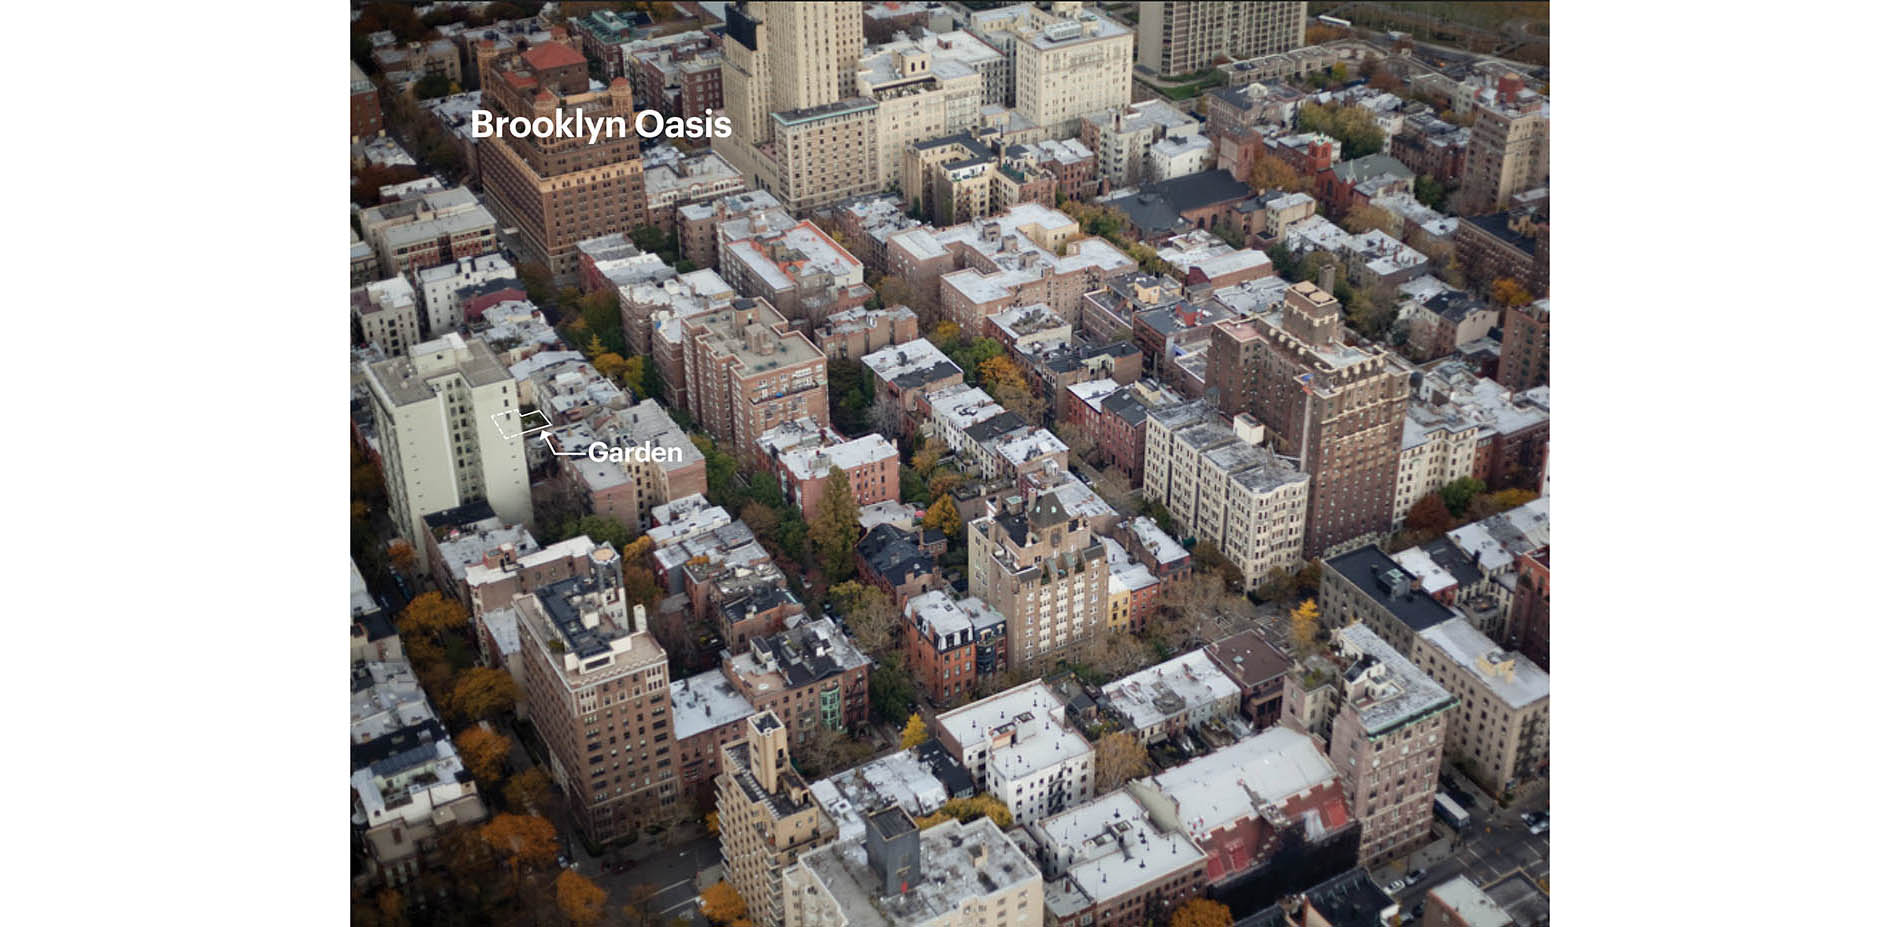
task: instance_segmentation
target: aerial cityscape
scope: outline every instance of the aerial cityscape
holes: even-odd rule
[[[350,12],[350,917],[353,924],[710,927],[1544,927],[1550,923],[1550,3],[1314,2],[352,2]]]

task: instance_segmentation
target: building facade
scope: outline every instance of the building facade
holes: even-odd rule
[[[406,355],[370,365],[367,376],[392,520],[417,550],[426,531],[424,516],[484,498],[506,522],[532,526],[533,514],[515,384],[484,344],[467,342],[456,333],[412,346]]]
[[[1287,289],[1283,308],[1266,314],[1216,324],[1208,350],[1209,391],[1223,415],[1250,414],[1263,425],[1277,452],[1297,459],[1301,471],[1311,475],[1303,555],[1311,557],[1386,533],[1390,526],[1407,395],[1407,376],[1379,349],[1347,345],[1338,300],[1309,281]]]
[[[602,843],[626,837],[669,814],[682,799],[678,783],[666,653],[647,630],[645,606],[626,602],[621,558],[612,548],[604,545],[591,552],[588,573],[540,587],[514,599],[523,656],[524,694],[529,717],[547,749],[553,781],[567,797],[576,822],[591,840]]]
[[[534,119],[578,111],[588,118],[623,119],[628,133],[604,132],[597,138],[490,137],[479,141],[477,151],[485,192],[508,225],[518,228],[526,259],[544,264],[561,280],[571,280],[578,271],[577,242],[605,235],[629,232],[648,224],[640,136],[631,131],[636,120],[632,87],[625,77],[615,77],[605,91],[591,91],[583,54],[561,42],[547,42],[522,52],[500,55],[486,62],[482,81],[483,105],[498,119],[520,117]]]
[[[1156,2],[1145,0],[1138,4],[1137,63],[1159,75],[1185,74],[1210,66],[1220,57],[1239,60],[1288,52],[1304,44],[1306,2],[1209,3],[1205,2]]]
[[[836,836],[836,826],[820,807],[807,783],[791,765],[788,731],[776,715],[768,711],[750,716],[743,726],[743,738],[720,747],[720,773],[716,783],[721,849],[726,879],[746,902],[749,919],[762,927],[780,927],[784,924],[785,874],[801,852],[827,843]]]
[[[1042,664],[1072,652],[1103,631],[1106,625],[1108,564],[1105,547],[1081,519],[1068,511],[1055,493],[1044,493],[1029,503],[1010,501],[1002,511],[969,522],[969,592],[1006,616],[1010,666]]]
[[[1261,428],[1243,415],[1232,428],[1225,426],[1199,401],[1151,412],[1146,426],[1142,495],[1165,506],[1183,534],[1213,545],[1240,570],[1249,587],[1264,581],[1272,569],[1296,571],[1304,559],[1312,477],[1257,444],[1262,438]]]
[[[830,424],[825,359],[803,334],[791,330],[789,324],[766,300],[741,298],[724,307],[684,321],[686,407],[708,432],[744,452],[756,452],[758,437],[773,428],[806,417],[822,426]]]
[[[1093,798],[1096,784],[1094,746],[1069,725],[1063,701],[1040,679],[937,715],[931,725],[947,752],[969,772],[978,787],[1003,801],[1016,823],[1029,824]]]
[[[1447,753],[1467,771],[1475,783],[1497,795],[1507,792],[1517,785],[1542,776],[1548,768],[1550,737],[1549,675],[1519,653],[1508,653],[1464,620],[1453,620],[1421,632],[1413,657],[1420,667],[1459,697],[1460,707],[1453,720]]]

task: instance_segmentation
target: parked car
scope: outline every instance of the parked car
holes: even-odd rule
[[[1405,879],[1405,884],[1409,886],[1418,883],[1426,875],[1425,870],[1421,869],[1414,869],[1406,874]]]
[[[1386,893],[1389,895],[1395,895],[1407,887],[1407,883],[1403,878],[1392,882],[1386,886]]]
[[[1549,816],[1547,812],[1527,812],[1520,815],[1521,819],[1533,835],[1539,835],[1545,833],[1549,827]]]

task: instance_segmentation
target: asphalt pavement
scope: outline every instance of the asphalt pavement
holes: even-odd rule
[[[1432,888],[1462,874],[1484,889],[1504,883],[1530,883],[1546,891],[1549,883],[1550,831],[1534,836],[1519,816],[1526,811],[1547,811],[1547,797],[1540,793],[1501,809],[1480,798],[1481,806],[1469,809],[1473,820],[1463,834],[1455,834],[1441,822],[1434,821],[1434,833],[1439,839],[1416,852],[1403,862],[1390,863],[1370,873],[1382,888],[1414,868],[1425,869],[1425,876],[1393,896],[1407,915]]]
[[[704,834],[685,843],[657,849],[625,871],[616,873],[610,871],[615,861],[624,857],[611,852],[598,859],[582,854],[579,870],[609,893],[608,910],[617,911],[631,901],[633,887],[644,884],[654,885],[659,889],[649,906],[650,910],[667,917],[686,917],[698,926],[707,923],[695,902],[699,892],[722,877],[723,870],[718,837]]]

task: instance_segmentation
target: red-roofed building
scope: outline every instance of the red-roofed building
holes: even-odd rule
[[[502,224],[519,228],[524,260],[546,264],[563,286],[573,282],[578,272],[577,242],[632,230],[648,224],[639,136],[608,131],[597,137],[489,137],[476,142],[477,163],[490,206]],[[584,56],[564,42],[546,42],[519,53],[501,54],[485,61],[482,105],[498,119],[553,119],[578,113],[588,119],[623,120],[630,130],[636,118],[631,84],[617,77],[604,92],[591,92]]]
[[[584,73],[586,66],[586,59],[581,53],[566,45],[556,42],[546,42],[532,47],[521,55],[522,60],[539,73],[544,74],[564,68],[579,67]]]

